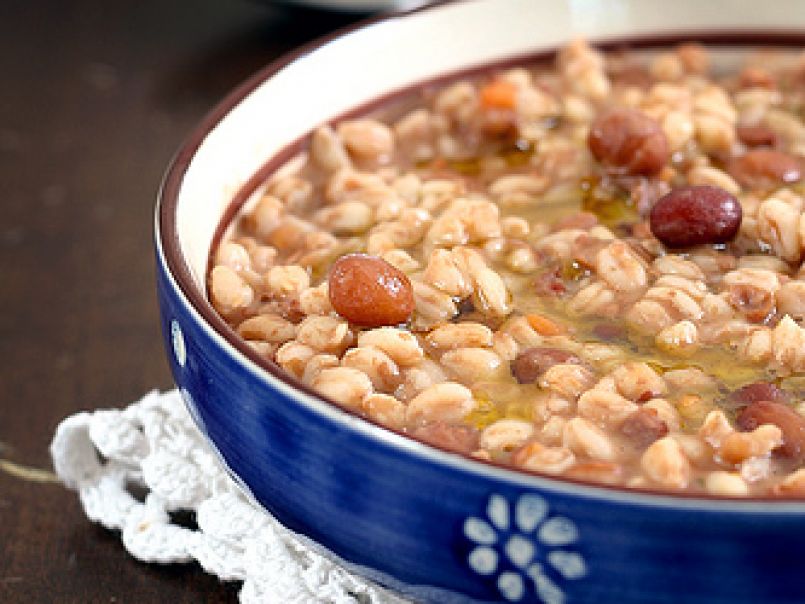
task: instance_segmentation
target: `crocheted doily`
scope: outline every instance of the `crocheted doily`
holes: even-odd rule
[[[59,424],[50,448],[56,473],[68,487],[77,491],[88,519],[120,532],[123,545],[132,556],[144,562],[165,564],[197,561],[205,571],[225,581],[243,581],[240,598],[243,603],[402,604],[408,601],[344,569],[247,499],[226,472],[194,424],[178,391],[153,392],[123,410],[102,410],[70,416]],[[181,511],[192,512],[197,526],[176,522]]]

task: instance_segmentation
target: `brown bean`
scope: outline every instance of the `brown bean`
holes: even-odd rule
[[[600,115],[592,124],[588,138],[588,146],[596,159],[606,167],[621,173],[650,175],[659,172],[665,164],[669,156],[667,139],[661,127],[656,121],[639,111],[633,109],[617,108]]]
[[[654,236],[667,246],[675,248],[704,244],[722,243],[730,241],[737,234],[742,218],[742,208],[737,199],[723,189],[708,185],[678,187],[663,197],[654,205],[650,214],[650,227]]]
[[[783,456],[800,460],[805,459],[805,419],[786,404],[765,400],[761,400],[752,403],[740,411],[737,417],[736,422],[740,429],[744,431],[751,431],[763,424],[773,424],[781,429],[783,436],[783,443],[776,451]]]
[[[736,127],[737,134],[742,143],[750,147],[755,147],[764,146],[773,147],[777,142],[777,136],[773,130],[762,124],[752,124],[750,125],[740,125]]]
[[[602,340],[609,342],[626,339],[626,332],[625,327],[619,324],[611,323],[598,323],[591,329],[594,336]]]
[[[624,421],[620,429],[623,434],[629,438],[640,448],[645,448],[656,440],[664,436],[668,433],[668,426],[659,416],[656,410],[651,408],[642,407],[629,415]]]
[[[451,424],[444,422],[435,422],[418,427],[413,433],[413,436],[422,440],[429,444],[460,453],[468,454],[478,449],[480,436],[477,430],[469,426]]]
[[[511,364],[512,373],[519,383],[535,383],[548,368],[561,363],[583,364],[581,359],[567,351],[555,348],[539,347],[531,347],[520,353]]]
[[[413,312],[415,305],[412,286],[407,276],[399,270],[380,258],[361,254],[351,254],[340,258],[335,262],[329,276],[329,300],[338,314],[355,324],[370,327],[391,326],[407,321]]]
[[[788,403],[790,399],[789,393],[774,384],[766,382],[758,382],[746,385],[732,392],[728,398],[729,402],[737,407],[744,406],[760,401],[769,401],[784,404]]]
[[[619,87],[632,87],[647,90],[654,84],[654,79],[645,66],[634,63],[626,65],[613,67],[613,71],[610,76],[613,84]]]
[[[623,469],[621,465],[612,462],[596,460],[591,460],[578,463],[566,471],[563,476],[577,480],[609,484],[617,484],[623,479]]]
[[[769,149],[755,149],[746,152],[745,154],[730,161],[727,167],[729,172],[738,183],[746,187],[756,189],[766,189],[773,188],[782,184],[790,184],[802,180],[802,163],[799,158],[780,151]]]

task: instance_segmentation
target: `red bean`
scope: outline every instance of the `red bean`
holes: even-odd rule
[[[805,456],[805,419],[791,408],[783,403],[762,400],[754,402],[740,411],[736,421],[740,429],[746,431],[751,431],[763,424],[773,424],[781,429],[783,437],[783,444],[776,450],[781,456],[802,460]]]
[[[777,142],[777,136],[774,131],[762,124],[754,124],[750,125],[739,125],[736,129],[739,139],[746,145],[751,147],[766,146],[773,147]]]
[[[745,406],[760,401],[770,401],[783,404],[789,402],[789,393],[773,384],[766,382],[758,382],[746,385],[732,392],[728,398],[729,402],[736,406]]]
[[[406,275],[380,258],[361,254],[351,254],[340,258],[335,262],[329,276],[329,298],[333,307],[338,314],[355,324],[370,327],[395,325],[407,321],[413,312],[415,304],[412,285]]]
[[[609,342],[625,339],[626,335],[626,330],[622,325],[613,323],[597,323],[592,330],[593,335],[602,340]]]
[[[546,370],[557,364],[563,363],[582,364],[581,359],[567,351],[555,348],[541,347],[531,347],[519,354],[511,364],[512,373],[519,383],[523,384],[536,382]]]
[[[606,167],[621,173],[636,175],[651,175],[660,171],[668,160],[669,154],[667,139],[659,124],[654,120],[635,109],[617,108],[600,115],[592,124],[588,138],[588,147],[597,160]]]
[[[670,248],[685,247],[700,244],[724,243],[734,238],[741,224],[742,212],[740,203],[726,191],[717,187],[707,185],[678,187],[659,199],[650,212],[650,228],[655,237]]]
[[[618,86],[639,88],[643,90],[648,90],[654,84],[654,80],[649,72],[644,66],[635,64],[622,67],[612,74],[611,78],[614,84]]]
[[[642,407],[629,415],[621,425],[620,429],[623,434],[628,437],[640,448],[644,448],[656,440],[664,436],[668,433],[668,426],[659,416],[655,409]]]
[[[780,151],[769,149],[753,149],[728,163],[728,171],[739,183],[745,187],[756,189],[769,189],[785,184],[795,183],[802,179],[802,163],[799,158]]]

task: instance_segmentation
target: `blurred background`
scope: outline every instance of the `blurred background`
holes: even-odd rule
[[[49,443],[59,420],[80,410],[125,406],[153,388],[167,389],[172,386],[161,343],[154,289],[152,218],[156,192],[170,159],[190,130],[228,91],[264,65],[297,46],[370,15],[370,9],[386,8],[393,3],[380,0],[346,0],[348,11],[320,8],[339,1],[318,0],[316,9],[294,2],[230,0],[151,0],[102,2],[89,0],[1,0],[0,9],[0,217],[0,602],[235,602],[239,585],[222,585],[193,565],[161,567],[137,563],[126,554],[117,536],[87,521],[74,494],[56,483],[50,471]]]

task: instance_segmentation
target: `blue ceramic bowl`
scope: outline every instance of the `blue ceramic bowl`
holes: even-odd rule
[[[546,52],[580,34],[597,41],[638,40],[648,44],[685,38],[750,43],[773,40],[802,45],[805,23],[802,0],[776,0],[772,3],[714,0],[708,2],[485,0],[446,4],[385,19],[306,48],[262,71],[227,98],[189,139],[168,171],[157,209],[156,232],[159,301],[166,346],[174,376],[197,423],[246,492],[290,528],[311,538],[353,569],[422,601],[605,602],[805,602],[805,579],[801,555],[805,538],[805,503],[761,500],[741,501],[625,491],[521,473],[460,457],[392,432],[330,404],[253,353],[215,313],[205,297],[205,272],[214,235],[271,170],[295,154],[312,127],[408,86],[485,65]]]

